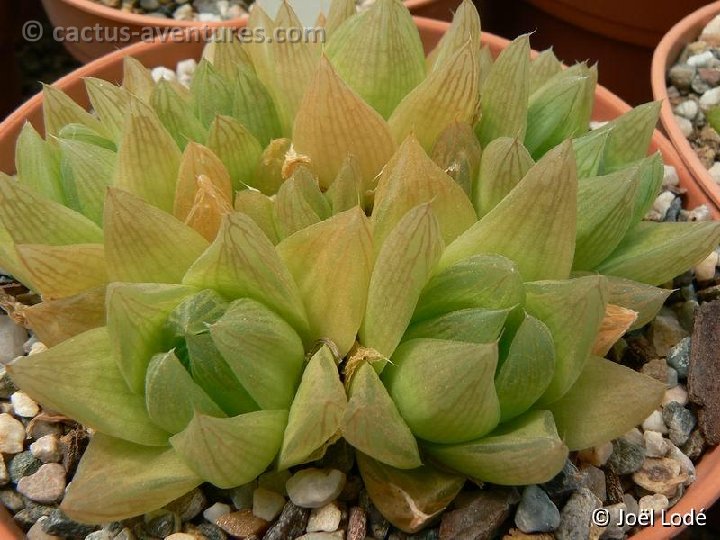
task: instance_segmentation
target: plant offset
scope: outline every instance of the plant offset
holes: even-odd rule
[[[61,507],[75,520],[99,524],[158,509],[205,481],[225,489],[247,483],[269,469],[285,469],[316,460],[341,437],[354,447],[368,494],[396,526],[412,532],[452,500],[467,479],[505,485],[547,482],[561,469],[569,452],[610,441],[641,422],[659,403],[666,386],[601,357],[625,331],[651,321],[670,291],[657,287],[704,258],[720,241],[720,227],[713,223],[641,222],[660,188],[664,168],[659,155],[645,157],[659,108],[654,104],[643,105],[595,131],[588,131],[597,75],[583,63],[564,70],[549,50],[531,60],[527,36],[516,39],[494,60],[480,42],[480,20],[470,0],[463,4],[447,34],[426,60],[414,20],[399,0],[379,0],[363,14],[355,14],[355,0],[335,0],[325,21],[328,43],[253,43],[219,40],[207,46],[190,89],[168,80],[156,83],[139,62],[127,58],[122,87],[96,79],[85,80],[94,112],[88,113],[55,88],[45,88],[45,140],[28,123],[17,142],[17,176],[0,178],[0,264],[43,298],[20,313],[49,350],[8,366],[15,382],[36,400],[96,430]],[[256,6],[249,25],[264,28],[301,26],[286,3],[274,21]],[[390,482],[401,496],[386,493]]]

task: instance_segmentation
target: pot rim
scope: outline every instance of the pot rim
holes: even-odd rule
[[[707,170],[700,161],[695,152],[675,121],[666,86],[666,73],[687,43],[698,38],[702,29],[715,15],[720,14],[720,1],[716,1],[692,13],[675,24],[664,36],[657,46],[653,55],[651,71],[651,84],[654,98],[661,102],[661,111],[660,118],[663,129],[674,146],[678,154],[690,171],[695,182],[696,189],[701,190],[704,196],[712,206],[713,216],[718,217],[720,210],[720,187],[715,183]]]
[[[720,467],[720,447],[715,447],[707,451],[697,466],[697,479],[673,508],[674,512],[684,513],[694,509],[707,509],[720,498],[720,483],[713,481]],[[129,55],[144,56],[168,46],[168,42],[157,40],[153,42],[140,42],[109,54],[81,67],[60,79],[54,85],[61,89],[66,89],[78,83],[81,78],[91,76],[104,68],[121,62],[124,57]],[[25,120],[42,106],[42,94],[37,94],[31,98],[0,124],[0,141],[5,133],[10,132],[9,137],[16,137]],[[652,150],[662,152],[664,162],[670,163],[676,168],[681,180],[692,182],[692,177],[673,146],[657,129],[653,135]],[[602,103],[616,116],[631,108],[623,100],[599,84],[596,90],[596,103]],[[633,537],[641,540],[664,539],[679,534],[684,527],[669,529],[656,522],[655,526],[643,529]],[[432,35],[440,35],[448,29],[449,23],[421,17],[413,17],[420,30]],[[24,536],[8,536],[18,534],[11,519],[3,521],[2,514],[6,510],[0,506],[0,537],[20,538]],[[510,41],[484,31],[482,41],[496,51],[505,47]]]

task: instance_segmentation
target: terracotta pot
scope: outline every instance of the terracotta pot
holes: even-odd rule
[[[655,99],[662,102],[661,117],[662,126],[683,161],[691,173],[694,181],[691,187],[694,191],[699,192],[708,200],[716,214],[720,209],[720,188],[714,181],[700,160],[675,121],[671,105],[668,98],[666,83],[667,70],[673,65],[687,44],[697,39],[706,24],[720,12],[720,2],[715,2],[689,15],[673,26],[670,30],[662,39],[655,50],[652,63],[651,80],[652,88]]]
[[[133,56],[149,67],[171,66],[180,60],[188,58],[199,58],[203,44],[196,42],[178,42],[171,44],[155,42],[137,44],[104,57],[77,70],[58,81],[56,85],[83,106],[89,105],[82,78],[92,76],[118,82],[122,75],[122,61],[125,56]],[[704,456],[697,468],[697,480],[690,488],[675,508],[683,512],[692,509],[709,508],[720,496],[720,485],[715,481],[720,465],[720,450],[715,448]],[[25,121],[30,121],[42,131],[42,95],[35,95],[0,125],[0,170],[12,174],[14,170],[14,144]],[[597,120],[610,120],[629,110],[629,106],[608,90],[600,86],[596,89],[596,99],[593,117]],[[682,186],[689,188],[693,183],[692,177],[670,143],[660,132],[655,132],[652,143],[652,151],[660,151],[666,164],[676,167]],[[448,27],[448,23],[422,18],[415,18],[427,52],[435,46]],[[669,530],[658,527],[642,531],[636,538],[644,540],[667,538],[680,532],[680,529]],[[508,44],[507,40],[485,32],[482,39],[496,56]],[[0,519],[0,538],[13,538],[17,532],[10,521]],[[689,204],[701,203],[701,193],[690,192]],[[0,517],[4,510],[0,506]]]
[[[488,24],[484,27],[493,32],[508,36],[514,36],[533,31],[533,43],[536,48],[544,49],[552,46],[560,59],[567,63],[586,60],[599,63],[601,83],[630,103],[637,104],[651,100],[651,90],[645,78],[637,75],[649,72],[653,48],[675,21],[708,2],[708,0],[529,0],[510,2],[496,2],[484,0]]]

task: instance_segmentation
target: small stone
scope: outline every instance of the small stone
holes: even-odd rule
[[[342,517],[342,512],[335,502],[332,502],[322,507],[311,510],[309,520],[306,528],[307,532],[332,532],[337,530],[340,524]]]
[[[297,538],[296,540],[344,540],[345,536],[344,531],[338,531],[334,532],[314,532],[308,533]]]
[[[7,509],[12,512],[16,512],[22,510],[25,506],[24,498],[13,489],[6,489],[4,490],[0,490],[0,503]]]
[[[289,470],[284,470],[282,471],[273,471],[267,472],[259,476],[257,482],[257,487],[263,488],[280,494],[284,496],[287,495],[286,485],[292,474]]]
[[[651,457],[656,458],[663,457],[669,452],[669,442],[658,432],[649,430],[644,432],[645,448],[647,457]]]
[[[95,531],[89,534],[85,538],[85,540],[114,540],[115,535],[104,529],[100,529],[102,530]],[[191,536],[192,540],[197,540],[197,537],[192,537]]]
[[[232,536],[243,538],[254,536],[260,536],[267,530],[269,523],[265,520],[255,516],[250,509],[244,509],[220,516],[216,521],[216,525]]]
[[[582,461],[598,467],[605,465],[613,451],[613,447],[611,442],[606,442],[608,443],[583,450],[578,453],[578,458]]]
[[[619,439],[613,442],[614,451],[609,460],[608,463],[617,474],[621,475],[633,473],[641,467],[645,458],[645,449],[640,445],[628,442],[623,439]]]
[[[696,222],[705,221],[709,221],[711,218],[710,212],[708,207],[705,203],[697,207],[689,212],[687,212],[686,221]]]
[[[313,468],[308,468],[295,473],[287,482],[286,487],[289,498],[298,506],[306,508],[319,508],[336,499],[345,485],[346,475],[336,469],[325,470]]]
[[[716,87],[720,81],[720,70],[716,67],[707,67],[703,68],[698,68],[697,76],[710,87]]]
[[[666,383],[668,366],[665,360],[661,358],[654,358],[642,366],[641,371],[643,374],[653,378],[661,382]]]
[[[691,459],[681,450],[676,446],[672,444],[669,444],[670,449],[667,457],[676,461],[680,466],[681,473],[686,474],[688,478],[685,485],[688,485],[695,481],[696,477],[696,472],[695,467]]]
[[[13,519],[23,528],[29,528],[34,524],[42,517],[48,517],[54,509],[53,507],[38,504],[34,504],[30,501],[27,501],[26,507],[15,514]]]
[[[0,398],[4,399],[8,399],[17,389],[15,386],[6,370],[5,365],[0,364]]]
[[[566,460],[564,467],[553,479],[541,486],[551,498],[560,497],[576,490],[582,484],[582,476],[576,466],[571,461]]]
[[[720,34],[720,15],[716,16],[707,23],[700,34],[702,40],[703,38],[716,36]]]
[[[254,515],[267,521],[272,521],[280,514],[285,504],[285,498],[280,494],[261,487],[254,490],[252,502],[252,511]]]
[[[588,464],[586,464],[580,468],[580,472],[583,478],[582,482],[582,486],[590,490],[603,502],[607,500],[607,489],[605,473],[600,468]]]
[[[554,530],[559,526],[560,520],[560,512],[544,491],[535,485],[530,485],[523,490],[523,494],[515,515],[515,524],[522,531],[527,533],[540,532],[549,532]]]
[[[680,464],[675,460],[668,458],[647,458],[640,469],[633,474],[633,480],[636,484],[652,493],[660,493],[669,497],[675,496],[678,486],[684,484],[688,477],[687,474],[682,473]]]
[[[696,425],[697,421],[694,414],[679,403],[672,401],[663,407],[663,420],[668,427],[670,440],[676,445],[680,446],[686,442],[691,432]]]
[[[633,428],[626,433],[620,438],[625,442],[638,446],[644,446],[644,438],[642,432],[637,428]]]
[[[37,472],[42,464],[38,459],[34,457],[30,451],[25,451],[15,455],[10,461],[8,466],[8,470],[11,480],[16,483],[22,478]]]
[[[689,399],[687,390],[683,387],[678,385],[674,387],[667,390],[664,395],[662,404],[665,406],[672,402],[678,403],[683,406],[687,405]]]
[[[718,263],[718,254],[716,251],[712,251],[707,257],[694,268],[696,279],[701,282],[711,281],[715,276]]]
[[[624,502],[604,507],[608,514],[608,524],[604,529],[602,536],[603,540],[622,540],[625,536],[626,527],[624,525],[623,516],[627,514],[627,507]]]
[[[27,540],[61,540],[61,537],[48,534],[43,529],[44,522],[49,518],[43,516],[29,529],[26,536]]]
[[[680,379],[686,379],[688,374],[688,368],[689,364],[691,339],[689,336],[683,339],[676,345],[669,350],[666,362],[676,370]]]
[[[4,454],[14,454],[22,451],[24,446],[25,433],[25,429],[22,423],[5,412],[0,415],[0,452]]]
[[[32,455],[44,463],[51,463],[58,462],[61,458],[59,446],[57,437],[54,435],[45,435],[30,445],[30,450]]]
[[[166,539],[163,540],[198,540],[198,537],[195,535],[184,533],[174,533],[164,538]]]
[[[25,429],[27,438],[35,440],[39,439],[44,436],[49,435],[61,436],[61,430],[60,425],[56,423],[39,420],[42,416],[42,414],[29,422]]]
[[[253,509],[253,502],[254,492],[258,486],[257,487],[257,482],[253,482],[234,488],[230,491],[229,495],[234,507],[239,510],[246,509]],[[284,494],[284,485],[281,490]],[[273,490],[279,493],[281,491]]]
[[[361,507],[354,506],[349,509],[349,514],[347,530],[347,540],[364,540],[366,536],[366,516],[365,512]]]
[[[62,537],[84,537],[93,532],[96,527],[91,525],[87,525],[75,522],[67,516],[59,509],[54,509],[44,521],[43,525],[43,529],[46,533]]]
[[[638,504],[640,513],[648,514],[649,513],[657,514],[669,508],[669,502],[667,497],[662,494],[654,494],[650,495],[647,495],[641,498]]]
[[[62,465],[56,464],[44,464],[34,473],[20,479],[17,485],[17,490],[22,494],[34,501],[48,503],[57,501],[64,493],[66,485],[66,472]]]
[[[700,97],[699,101],[700,109],[706,112],[713,107],[720,104],[720,87],[716,87],[708,90]]]
[[[510,505],[516,495],[509,491],[493,490],[491,491],[479,491],[466,505],[451,511],[445,512],[442,517],[439,532],[439,538],[443,540],[450,540],[479,539],[490,538],[507,518],[510,512]]]
[[[176,20],[191,21],[195,19],[195,14],[191,5],[182,5],[177,8],[173,14],[173,18]]]
[[[674,388],[679,384],[679,376],[676,370],[668,365],[668,371],[667,386],[669,389]],[[682,319],[681,322],[682,324]]]
[[[691,137],[693,133],[693,126],[691,121],[683,117],[678,115],[674,115],[674,119],[683,135],[687,138]]]
[[[215,525],[207,523],[203,523],[197,527],[197,530],[202,536],[205,540],[226,540],[227,536],[224,531]]]
[[[154,81],[157,83],[162,80],[171,81],[175,81],[177,78],[176,72],[168,68],[164,67],[156,67],[151,70],[151,75]]]
[[[4,485],[8,483],[10,479],[9,473],[6,466],[4,458],[0,454],[0,485]]]
[[[682,328],[674,312],[668,309],[664,308],[651,324],[652,332],[652,343],[658,355],[665,357],[671,348],[677,344],[680,340],[688,336],[688,332]],[[663,372],[662,378],[658,379],[664,382],[667,374]]]
[[[683,453],[688,456],[692,460],[697,460],[703,453],[706,446],[706,442],[701,430],[696,428],[691,434],[687,442],[682,447]]]
[[[699,111],[699,105],[693,100],[689,99],[677,105],[674,109],[674,113],[677,115],[685,118],[692,121],[697,115]]]
[[[291,502],[287,502],[278,519],[266,533],[262,540],[285,540],[291,538],[295,538],[301,535],[307,526],[310,510],[299,507]]]
[[[208,508],[203,511],[203,516],[209,523],[216,524],[217,519],[222,516],[230,513],[232,509],[229,505],[217,502]]]
[[[679,176],[675,167],[670,165],[664,165],[664,169],[662,185],[664,188],[678,187],[680,184]]]
[[[714,57],[711,51],[704,51],[704,52],[690,56],[687,60],[687,65],[694,67],[706,67]]]
[[[160,4],[159,0],[139,0],[139,6],[147,12],[152,12],[157,10],[160,8]]]
[[[637,501],[631,494],[627,493],[623,495],[623,502],[625,503],[628,513],[628,514],[637,515],[639,512],[639,506]]]
[[[652,211],[656,212],[660,219],[664,218],[676,197],[675,194],[670,191],[665,191],[658,196],[655,200],[653,204]]]
[[[577,540],[589,538],[590,534],[590,525],[593,512],[602,506],[601,501],[591,492],[585,488],[580,488],[577,492],[573,493],[563,509],[561,513],[559,526],[555,533],[556,540]]]
[[[671,84],[680,90],[689,90],[691,82],[696,72],[696,68],[686,64],[679,64],[672,67],[669,71],[669,77]]]
[[[714,162],[712,166],[708,169],[708,172],[712,178],[715,183],[720,184],[720,162]]]
[[[668,429],[663,420],[662,412],[657,410],[651,413],[643,422],[642,426],[644,430],[650,430],[659,432],[664,434],[668,434]]]
[[[180,531],[181,527],[181,520],[177,514],[167,509],[161,509],[144,515],[143,517],[145,524],[145,530],[150,536],[164,538],[169,535]]]
[[[207,500],[202,490],[197,488],[186,494],[167,505],[167,509],[172,511],[178,514],[183,522],[192,520],[200,514],[205,507]]]
[[[189,86],[192,81],[195,70],[197,66],[197,62],[193,59],[186,59],[188,60],[183,60],[177,63],[176,68],[177,79],[182,85]]]
[[[15,323],[8,315],[0,315],[0,364],[6,364],[18,357],[24,354],[23,346],[28,337],[27,331],[23,328]]]

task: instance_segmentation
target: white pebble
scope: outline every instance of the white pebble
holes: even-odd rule
[[[720,35],[720,15],[713,18],[704,28],[700,35],[703,36],[715,36]]]
[[[58,440],[55,435],[46,435],[33,442],[30,446],[30,450],[32,455],[44,463],[50,463],[59,462],[61,455]]]
[[[716,87],[711,89],[707,91],[700,97],[699,102],[700,108],[705,112],[716,105],[720,104],[720,87]]]
[[[277,492],[262,488],[256,488],[253,493],[253,514],[257,517],[264,519],[267,521],[271,521],[280,514],[285,504],[285,498]]]
[[[162,80],[172,81],[176,80],[177,76],[173,70],[161,66],[151,69],[151,75],[153,79],[156,83]]]
[[[23,328],[15,323],[8,315],[0,315],[0,363],[7,364],[15,358],[24,354],[23,346],[28,337],[27,331]]]
[[[690,56],[687,61],[687,64],[694,67],[707,67],[710,62],[714,59],[714,54],[710,51],[704,51],[704,52]]]
[[[686,100],[677,105],[674,109],[674,113],[679,116],[683,117],[689,120],[693,120],[697,115],[699,111],[699,107],[696,101],[691,99]]]
[[[8,483],[10,479],[5,462],[4,458],[0,454],[0,485],[4,485]]]
[[[198,537],[195,535],[184,533],[175,533],[168,536],[166,536],[164,540],[197,540]]]
[[[674,401],[684,406],[688,404],[689,398],[687,390],[683,386],[679,385],[674,387],[667,390],[664,395],[662,403],[664,406]]]
[[[621,438],[626,442],[635,445],[640,446],[644,446],[644,438],[642,432],[637,428],[633,428],[625,433]]]
[[[646,451],[646,456],[656,458],[663,457],[667,454],[668,450],[669,441],[663,438],[662,434],[656,431],[649,430],[644,432],[644,440]]]
[[[686,213],[686,221],[710,221],[711,217],[709,210],[706,204],[702,204],[694,209]]]
[[[599,467],[605,465],[612,454],[614,449],[611,441],[607,443],[580,451],[578,455],[581,461]]]
[[[341,530],[330,533],[331,532],[311,532],[301,536],[297,537],[296,540],[343,540],[345,537],[345,532]]]
[[[177,62],[176,68],[177,80],[182,84],[186,86],[190,86],[197,64],[196,60],[192,59],[187,59]]]
[[[663,434],[668,434],[668,429],[663,420],[661,411],[655,410],[645,419],[642,425],[643,429],[646,430],[656,431]]]
[[[680,182],[678,174],[676,168],[672,166],[668,165],[664,165],[664,172],[662,185],[667,188],[671,187],[675,187],[679,186]]]
[[[313,509],[311,512],[306,530],[309,532],[332,532],[338,529],[342,516],[342,512],[336,503],[333,502],[320,508]]]
[[[653,204],[653,210],[663,217],[665,216],[676,196],[671,191],[666,191],[657,196]]]
[[[222,516],[230,513],[232,508],[228,505],[218,502],[203,511],[203,516],[209,523],[215,524],[218,519]]]
[[[715,183],[720,184],[720,162],[716,161],[708,171],[708,172],[712,178]]]
[[[695,481],[696,477],[696,472],[695,467],[691,459],[676,446],[669,441],[668,442],[669,450],[668,457],[679,463],[682,474],[687,474],[688,478],[684,485],[688,485]]]
[[[639,508],[641,513],[651,513],[657,514],[669,507],[669,500],[665,495],[659,494],[655,494],[642,497],[639,502]]]
[[[4,454],[16,454],[23,450],[25,435],[25,429],[22,423],[6,413],[0,414],[0,452]]]
[[[285,483],[289,497],[295,505],[305,508],[319,508],[336,499],[345,485],[346,475],[340,471],[334,469],[324,470],[313,468],[307,468],[296,473]]]
[[[38,354],[42,352],[44,352],[49,349],[48,348],[44,343],[38,341],[34,343],[33,343],[28,354],[31,356],[35,354]]]
[[[694,268],[697,281],[708,281],[714,278],[718,264],[719,257],[717,251],[712,251],[707,257]]]
[[[39,413],[40,409],[37,403],[25,393],[21,391],[17,391],[11,395],[10,399],[13,406],[13,409],[16,415],[25,418],[33,418]]]
[[[674,118],[680,130],[687,139],[692,135],[693,131],[693,127],[692,122],[682,116],[674,115]]]

